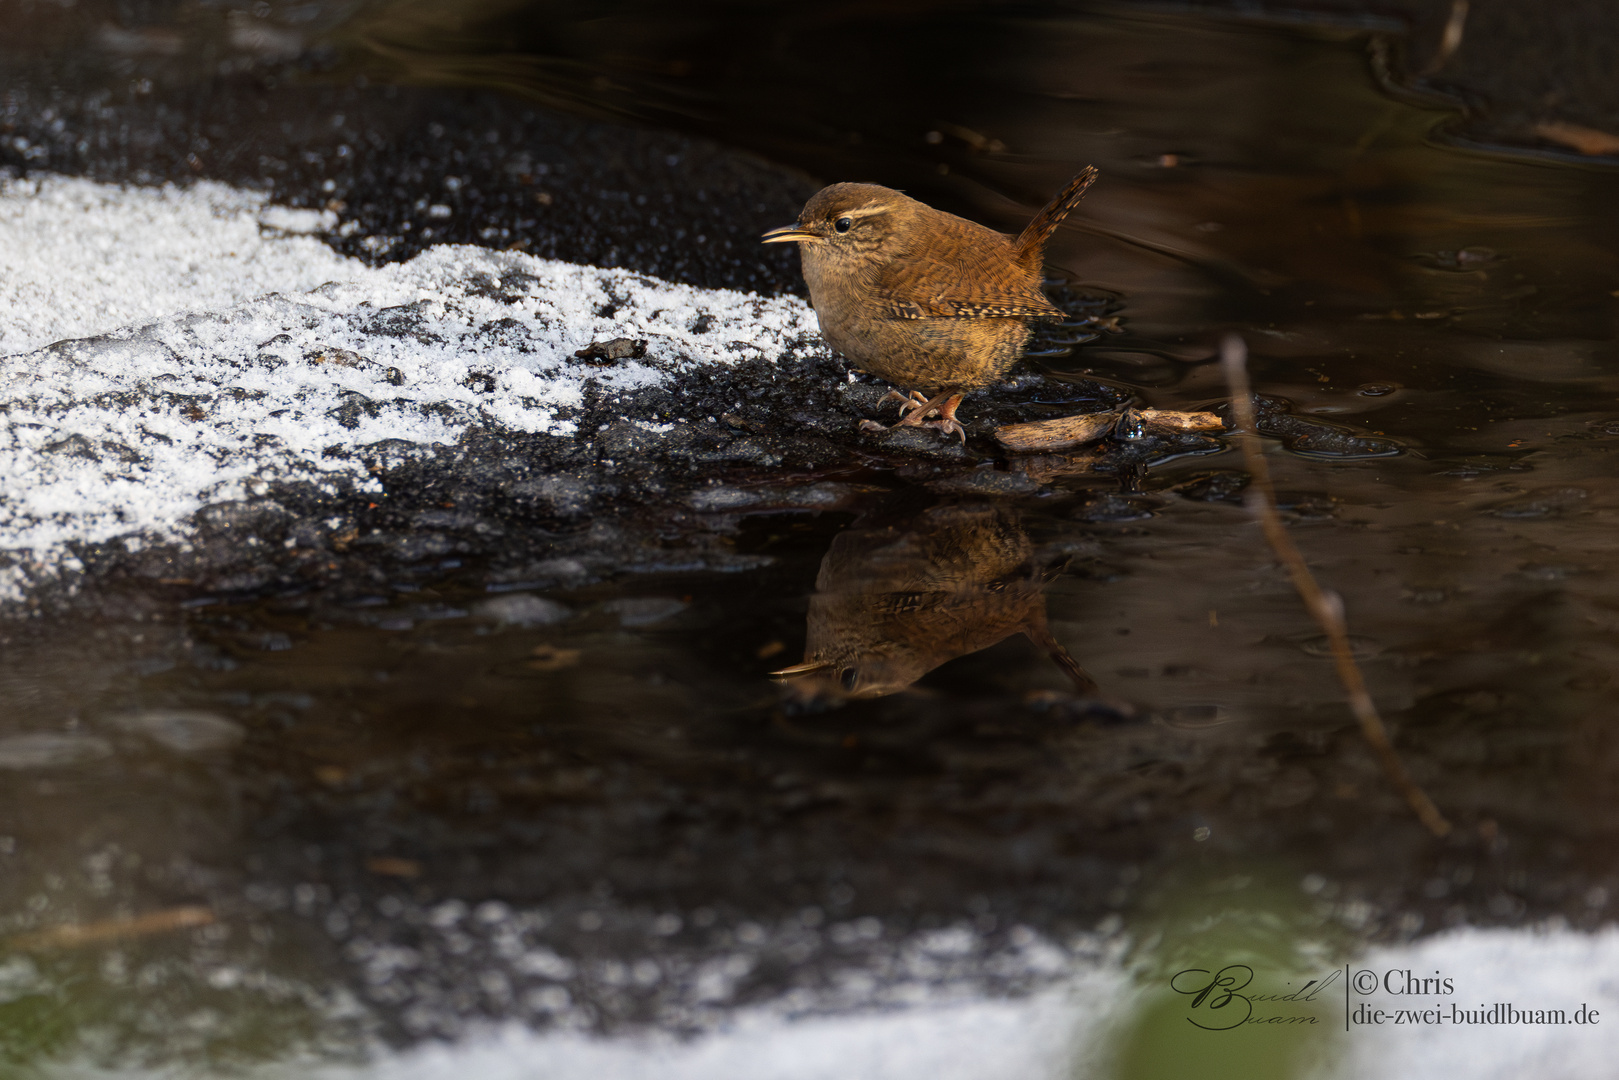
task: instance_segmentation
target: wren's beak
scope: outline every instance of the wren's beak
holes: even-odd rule
[[[821,235],[801,228],[795,224],[774,229],[767,232],[762,236],[762,243],[794,242],[801,241],[819,241],[823,239]]]

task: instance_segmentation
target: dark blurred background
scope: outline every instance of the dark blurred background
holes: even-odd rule
[[[1594,0],[1530,6],[1503,0],[1422,0],[1193,3],[599,3],[269,2],[21,0],[10,5],[0,53],[0,166],[146,183],[203,177],[270,188],[282,202],[332,206],[361,224],[331,242],[368,261],[407,259],[427,243],[455,240],[649,271],[683,281],[773,290],[797,289],[790,253],[753,250],[753,235],[781,221],[817,178],[870,178],[1011,226],[1040,203],[1071,162],[1044,169],[1054,149],[1007,130],[1008,114],[1040,127],[1054,108],[1149,92],[1161,103],[1220,109],[1209,146],[1169,145],[1143,130],[1100,130],[1074,153],[1108,165],[1206,160],[1237,129],[1265,130],[1277,105],[1274,88],[1209,81],[1223,62],[1187,37],[1222,24],[1242,30],[1253,70],[1273,65],[1300,35],[1363,42],[1373,75],[1411,104],[1443,110],[1428,137],[1482,152],[1612,164],[1619,155],[1619,90],[1614,47],[1619,8]],[[423,196],[475,211],[425,231],[399,228]],[[775,166],[716,150],[707,140],[761,155]],[[664,232],[639,228],[661,204]],[[1275,47],[1267,52],[1258,25],[1276,28]]]

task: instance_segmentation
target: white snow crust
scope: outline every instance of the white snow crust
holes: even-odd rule
[[[427,1041],[402,1050],[379,1049],[364,1062],[333,1064],[300,1056],[247,1071],[254,1080],[309,1077],[315,1080],[518,1080],[966,1080],[1058,1080],[1123,1078],[1118,1049],[1165,990],[1131,975],[1118,949],[1088,953],[1065,977],[1027,995],[1003,997],[935,990],[905,1005],[798,1016],[778,1002],[737,1009],[722,1026],[689,1039],[656,1032],[600,1037],[564,1024],[536,1031],[514,1023],[493,1026],[454,1042]],[[1363,1003],[1387,1010],[1383,1025],[1341,1027],[1341,979],[1305,1039],[1311,1052],[1297,1063],[1296,1080],[1610,1080],[1619,1054],[1619,930],[1585,933],[1564,928],[1479,929],[1463,927],[1408,944],[1375,947],[1351,962],[1351,970],[1450,978],[1455,993],[1438,997],[1351,994],[1351,1007]],[[1451,1002],[1466,1010],[1506,1001],[1521,1009],[1597,1010],[1598,1023],[1544,1026],[1393,1022],[1394,1009],[1448,1011]],[[98,1069],[66,1061],[44,1071],[51,1080],[150,1080],[203,1075],[194,1070]],[[1260,1054],[1265,1033],[1248,1034],[1249,1051]],[[1212,1053],[1231,1033],[1207,1032]]]
[[[265,206],[263,196],[214,184],[152,190],[49,177],[0,185],[0,542],[0,551],[26,556],[36,573],[64,560],[70,543],[183,537],[189,515],[209,503],[261,493],[268,482],[292,478],[376,486],[367,464],[452,443],[469,428],[571,435],[573,425],[558,411],[580,404],[587,379],[612,389],[648,385],[696,366],[778,355],[814,341],[814,314],[802,301],[678,285],[640,275],[469,247],[436,247],[407,263],[375,268],[337,254],[309,234],[332,224],[322,213]],[[646,358],[590,367],[572,354],[592,342],[621,337],[647,340]]]
[[[1057,984],[1025,997],[927,1000],[910,1008],[792,1019],[769,1007],[741,1011],[726,1029],[684,1042],[665,1037],[600,1039],[565,1030],[531,1032],[513,1026],[454,1045],[433,1044],[379,1057],[364,1066],[313,1068],[320,1080],[447,1080],[468,1075],[503,1080],[540,1076],[553,1080],[839,1080],[850,1078],[893,1080],[1065,1080],[1121,1076],[1114,1054],[1136,1011],[1151,1004],[1154,988],[1133,981],[1115,952],[1103,952]],[[1314,1056],[1298,1080],[1609,1080],[1619,1048],[1619,930],[1590,934],[1564,929],[1456,929],[1413,943],[1375,947],[1351,963],[1351,969],[1449,977],[1455,993],[1436,998],[1351,994],[1351,1006],[1366,1002],[1390,1013],[1384,1025],[1311,1029]],[[1600,1022],[1583,1026],[1499,1026],[1393,1023],[1394,1009],[1449,1010],[1451,1002],[1466,1010],[1508,1001],[1520,1009],[1563,1009],[1570,1017],[1584,1004],[1600,1012]],[[1325,1020],[1341,1022],[1341,998],[1322,1009]],[[1231,1036],[1211,1031],[1210,1041]]]

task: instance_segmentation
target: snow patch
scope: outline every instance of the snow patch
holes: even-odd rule
[[[435,247],[410,262],[376,269],[336,254],[304,232],[328,226],[319,213],[264,206],[262,196],[216,184],[146,190],[51,178],[0,185],[0,355],[0,430],[0,552],[26,553],[35,571],[61,565],[69,543],[178,537],[195,511],[211,503],[263,494],[271,482],[299,478],[376,490],[370,468],[452,443],[470,430],[567,436],[588,382],[619,390],[655,384],[693,367],[775,357],[815,342],[814,313],[801,301],[677,285],[624,270],[606,270],[469,247]],[[594,342],[630,333],[648,341],[646,356],[605,367],[583,364],[573,354]],[[0,585],[16,592],[16,574]]]

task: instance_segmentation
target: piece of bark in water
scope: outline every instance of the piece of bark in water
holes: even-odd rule
[[[1048,420],[1002,426],[995,431],[995,438],[1009,451],[1024,453],[1035,453],[1056,451],[1098,440],[1109,432],[1117,420],[1117,414],[1109,412],[1056,418]]]
[[[1226,426],[1222,417],[1212,412],[1186,412],[1151,409],[1142,409],[1134,412],[1144,432],[1156,434],[1175,434],[1225,430]]]

